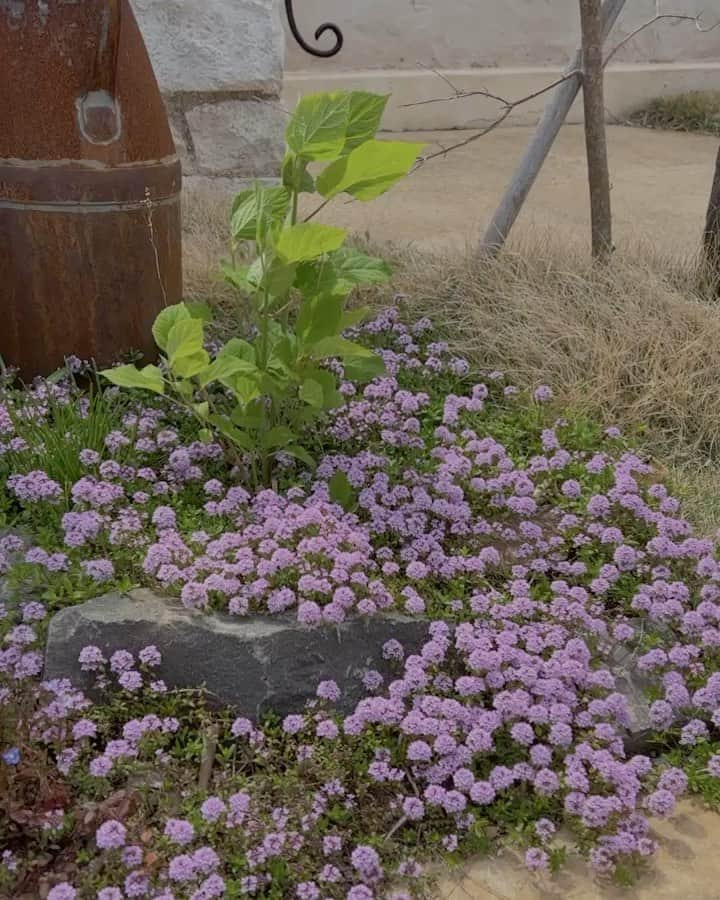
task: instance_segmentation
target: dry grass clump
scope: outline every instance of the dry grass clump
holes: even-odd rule
[[[229,214],[231,197],[217,189],[189,187],[183,190],[183,272],[185,296],[190,299],[205,299],[212,302],[223,303],[233,300],[232,289],[223,281],[220,271],[220,260],[229,258]]]
[[[720,447],[720,307],[704,294],[691,262],[677,263],[655,259],[641,251],[614,257],[609,266],[596,266],[571,248],[554,248],[548,245],[518,247],[496,259],[478,259],[468,255],[406,254],[395,284],[406,294],[413,314],[430,316],[456,348],[479,366],[499,368],[525,384],[548,383],[565,403],[627,428],[646,427],[660,443],[714,454]]]
[[[713,134],[720,135],[720,91],[693,91],[669,97],[658,98],[649,102],[646,106],[631,114],[629,121],[640,126],[660,129]]]

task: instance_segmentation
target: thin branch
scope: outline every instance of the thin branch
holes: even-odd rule
[[[619,50],[644,30],[663,20],[684,21],[693,22],[697,30],[701,33],[709,33],[720,26],[720,19],[710,26],[704,26],[702,23],[703,12],[695,16],[684,14],[675,14],[661,13],[659,7],[659,0],[656,3],[656,12],[654,16],[633,30],[624,38],[614,46],[605,59],[603,65],[607,66],[609,62],[616,54]]]
[[[323,209],[327,206],[330,202],[332,198],[327,198],[318,206],[310,213],[303,219],[303,223],[309,222],[311,220]]]
[[[402,104],[400,108],[405,108],[464,99],[475,96],[479,96],[496,101],[506,109],[513,109],[541,96],[571,78],[581,73],[576,69],[567,73],[540,89],[532,93],[515,100],[511,100],[484,89],[468,91],[458,88],[441,72],[432,70],[454,90],[453,96],[432,98],[425,100]]]
[[[483,91],[466,92],[463,96],[470,96],[474,94],[481,94],[498,100],[503,103],[504,108],[501,114],[485,128],[454,144],[420,158],[411,172],[415,171],[426,162],[468,145],[483,137],[501,125],[517,107],[534,99],[553,89],[568,80],[581,74],[579,70],[572,70],[541,89],[517,100],[511,101],[495,96]],[[437,98],[438,100],[455,98]]]

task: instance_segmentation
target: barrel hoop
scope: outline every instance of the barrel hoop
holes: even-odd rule
[[[152,210],[158,207],[172,205],[178,202],[179,192],[172,196],[162,198],[130,202],[94,202],[90,203],[62,202],[41,203],[34,201],[13,201],[0,199],[0,210],[4,209],[66,214],[107,213],[122,211]]]
[[[0,161],[0,203],[13,203],[25,208],[30,204],[45,206],[72,204],[85,205],[108,204],[116,208],[116,204],[141,205],[175,197],[181,189],[182,174],[180,164],[176,157],[140,165],[93,168],[74,165],[69,160],[67,165],[39,165],[36,161],[23,163]]]

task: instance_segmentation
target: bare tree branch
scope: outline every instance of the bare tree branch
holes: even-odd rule
[[[506,109],[511,110],[532,100],[544,94],[560,84],[578,74],[580,70],[574,69],[537,91],[515,100],[511,100],[483,89],[468,91],[456,87],[449,78],[439,71],[431,69],[434,73],[449,85],[454,93],[449,97],[439,97],[403,104],[399,108],[405,108],[464,99],[475,96],[479,96],[496,101]]]
[[[692,22],[700,33],[709,33],[720,26],[720,19],[710,26],[705,26],[702,24],[703,12],[696,16],[684,14],[661,13],[660,8],[660,0],[656,0],[656,11],[654,16],[633,30],[628,35],[615,45],[606,57],[604,61],[604,66],[606,66],[619,50],[628,43],[640,33],[660,21],[667,20]]]
[[[472,143],[492,131],[503,123],[517,107],[542,95],[579,74],[579,70],[574,69],[541,89],[514,101],[495,95],[483,90],[463,92],[455,87],[450,80],[438,73],[458,94],[453,97],[422,101],[416,104],[404,104],[407,106],[422,105],[423,103],[438,102],[443,100],[462,99],[469,96],[480,95],[500,102],[504,106],[502,113],[485,128],[456,143],[430,154],[420,157],[412,171],[415,171],[426,162]]]
[[[425,162],[440,157],[474,142],[494,130],[503,123],[516,108],[541,96],[570,79],[582,74],[581,70],[575,68],[537,91],[515,100],[511,100],[486,89],[468,90],[457,87],[447,75],[436,69],[419,63],[421,67],[430,71],[447,84],[452,91],[452,96],[438,97],[402,104],[401,109],[443,102],[450,102],[475,97],[480,97],[500,103],[502,110],[501,114],[486,127],[456,143],[420,158],[412,171],[417,171]],[[605,67],[617,52],[641,32],[659,21],[668,20],[693,22],[698,31],[706,33],[720,27],[720,20],[709,26],[703,25],[702,20],[704,13],[694,16],[683,14],[668,14],[660,12],[660,0],[656,0],[656,11],[653,18],[640,25],[613,47],[604,60]]]

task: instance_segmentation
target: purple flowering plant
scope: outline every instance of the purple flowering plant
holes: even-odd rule
[[[599,877],[625,877],[655,852],[648,820],[671,815],[676,799],[689,789],[720,802],[720,572],[714,540],[697,537],[653,467],[622,438],[579,416],[559,417],[548,390],[509,393],[502,375],[477,379],[423,321],[405,324],[394,308],[348,333],[382,358],[385,372],[365,385],[348,378],[335,361],[343,404],[330,412],[322,427],[323,454],[313,474],[288,457],[278,466],[276,487],[256,489],[216,442],[197,440],[196,423],[160,396],[149,405],[107,392],[108,418],[67,473],[39,466],[40,450],[24,427],[17,395],[9,394],[0,410],[0,463],[7,467],[2,509],[16,530],[0,537],[0,562],[15,596],[0,609],[0,792],[12,800],[0,814],[0,845],[12,848],[12,869],[1,876],[31,894],[40,859],[57,897],[249,897],[364,898],[423,895],[423,865],[437,856],[467,854],[507,840],[522,846],[530,871],[554,870],[571,849],[584,854]],[[429,634],[418,653],[390,640],[378,652],[393,673],[364,672],[365,697],[341,714],[339,685],[320,678],[316,699],[304,710],[255,722],[212,707],[200,692],[174,691],[163,682],[162,648],[85,647],[79,665],[96,680],[90,697],[66,681],[43,681],[42,647],[49,616],[58,608],[137,583],[174,595],[190,608],[238,615],[292,613],[305,627],[320,628],[391,609],[427,618]],[[619,649],[631,656],[646,688],[654,751],[652,758],[632,747],[633,713],[613,671],[612,654]],[[36,388],[37,421],[52,425],[55,407],[42,401],[49,390],[80,411],[84,398],[73,386]],[[209,732],[216,736],[210,782],[197,788]],[[66,860],[78,863],[70,880]]]

